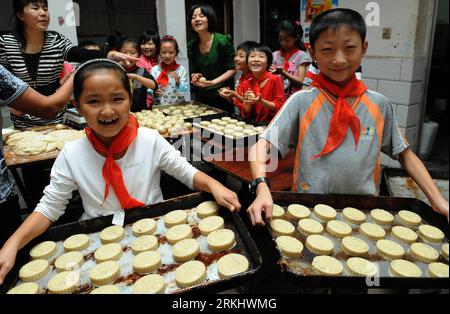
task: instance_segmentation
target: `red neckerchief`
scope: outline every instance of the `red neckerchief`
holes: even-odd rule
[[[163,62],[162,61],[160,65],[162,70],[160,74],[157,79],[158,87],[162,87],[166,86],[169,82],[169,79],[168,72],[172,72],[176,71],[179,67],[180,65],[175,62],[169,65],[167,65]]]
[[[356,115],[351,107],[346,100],[345,97],[359,97],[368,90],[367,86],[362,82],[356,78],[355,74],[351,81],[343,88],[341,88],[327,80],[323,74],[318,75],[314,75],[314,79],[312,85],[320,89],[326,89],[334,95],[338,97],[330,123],[329,133],[327,139],[327,141],[320,154],[312,157],[313,158],[318,158],[335,150],[343,141],[347,133],[349,126],[354,136],[356,147],[357,147],[359,140],[361,124],[359,119]]]
[[[159,59],[157,56],[156,58],[152,57],[149,59],[148,59],[149,61],[152,66],[152,67],[157,65],[159,63]]]
[[[253,75],[247,80],[249,83],[249,89],[251,89],[256,97],[258,97],[261,93],[261,83],[265,81],[266,79],[270,77],[271,73],[268,71],[267,71],[261,76],[262,77],[258,79]]]
[[[290,51],[292,52],[287,53],[282,49],[280,49],[281,56],[283,57],[285,61],[284,66],[284,70],[288,71],[289,69],[289,59],[296,53],[300,50],[296,47],[295,47]]]
[[[158,65],[159,61],[159,58],[158,57],[154,58],[155,57],[150,57],[150,58],[144,55],[142,55],[146,61],[147,63],[151,65],[151,67]]]
[[[242,73],[242,74],[239,78],[237,86],[241,86],[241,84],[247,80],[252,76],[251,72],[244,72],[246,73]]]
[[[139,201],[134,199],[129,195],[124,183],[121,169],[116,162],[114,158],[114,155],[121,153],[127,150],[130,144],[133,142],[137,135],[138,131],[138,123],[135,117],[130,114],[126,125],[122,129],[114,138],[112,143],[109,149],[97,138],[93,130],[89,126],[85,130],[88,139],[96,151],[107,156],[103,168],[102,172],[105,183],[105,189],[103,202],[101,205],[102,207],[109,193],[109,185],[112,185],[115,193],[123,209],[126,210],[145,205]]]

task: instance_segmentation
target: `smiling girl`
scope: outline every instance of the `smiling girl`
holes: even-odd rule
[[[87,137],[66,144],[56,160],[52,169],[51,182],[44,191],[44,195],[35,210],[9,239],[0,251],[0,285],[14,264],[17,252],[29,242],[47,230],[64,212],[74,190],[79,190],[85,211],[81,219],[87,219],[114,214],[148,204],[153,204],[163,201],[160,180],[162,170],[193,189],[205,191],[213,194],[217,202],[231,211],[239,210],[241,206],[235,193],[229,190],[217,181],[191,166],[186,159],[181,157],[179,152],[155,131],[145,128],[139,128],[137,121],[130,113],[131,95],[127,74],[119,64],[108,60],[97,60],[86,63],[79,68],[74,79],[74,95],[79,113],[85,117],[88,126],[86,130]]]
[[[131,111],[136,112],[151,108],[151,103],[149,104],[147,100],[148,90],[157,90],[157,84],[154,78],[145,68],[138,66],[138,62],[134,61],[123,61],[122,63],[128,75],[132,89],[132,104]],[[134,38],[129,37],[124,38],[119,48],[120,52],[134,58],[139,58],[138,43]]]
[[[258,123],[269,123],[285,102],[283,83],[280,77],[271,73],[269,69],[272,62],[272,52],[267,46],[261,45],[256,45],[250,49],[247,59],[248,68],[252,75],[239,86],[237,93],[243,97],[243,104],[236,103],[240,110],[243,119]]]
[[[161,63],[153,67],[151,73],[153,77],[157,78],[157,82],[159,88],[156,92],[156,105],[167,104],[184,101],[188,99],[189,87],[187,72],[183,66],[177,63],[176,59],[179,53],[179,49],[178,44],[175,38],[171,36],[164,36],[161,41],[160,53]]]

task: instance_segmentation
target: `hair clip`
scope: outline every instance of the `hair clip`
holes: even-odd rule
[[[164,40],[172,40],[176,42],[176,39],[172,36],[168,35],[164,35],[166,36],[163,36],[161,40],[163,41]]]

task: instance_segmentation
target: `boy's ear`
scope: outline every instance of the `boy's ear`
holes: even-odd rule
[[[23,14],[24,13],[20,12],[16,14],[17,18],[22,21],[23,21]]]
[[[308,52],[313,60],[315,60],[314,54],[314,50],[311,46],[309,47],[308,48]]]
[[[82,115],[81,111],[80,110],[79,103],[74,99],[71,100],[73,106],[74,106],[78,113],[78,114]]]
[[[367,53],[368,47],[368,42],[366,39],[364,43],[363,42],[362,52],[363,56]]]

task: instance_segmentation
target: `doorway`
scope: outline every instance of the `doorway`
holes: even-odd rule
[[[260,0],[261,31],[261,43],[262,43],[270,47],[272,51],[278,50],[279,48],[278,36],[277,31],[277,27],[280,22],[286,19],[293,20],[300,20],[300,4],[301,0],[278,1],[276,0]]]
[[[436,122],[439,126],[434,146],[429,160],[425,162],[428,169],[441,170],[448,173],[449,169],[449,109],[449,91],[448,86],[449,82],[449,43],[448,39],[449,35],[449,0],[439,0],[436,27],[432,57],[429,83],[428,88],[428,96],[426,101],[425,120]]]

